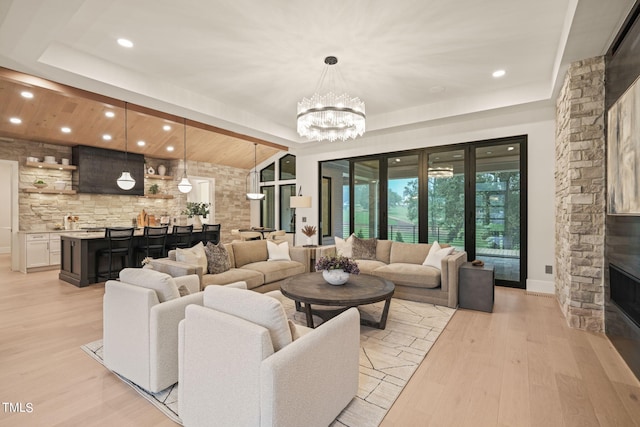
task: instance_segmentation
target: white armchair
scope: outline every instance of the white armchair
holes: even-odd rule
[[[273,427],[328,426],[357,394],[359,371],[359,313],[355,308],[349,309],[313,330],[296,326],[287,321],[285,312],[278,300],[262,294],[218,287],[206,287],[203,306],[192,305],[187,307],[185,320],[180,323],[179,398],[179,414],[185,426],[268,426]]]
[[[178,324],[184,318],[186,306],[190,304],[203,305],[203,292],[199,292],[199,279],[197,275],[192,275],[174,278],[166,274],[149,269],[136,269],[128,268],[120,271],[120,281],[110,280],[106,282],[103,304],[103,359],[106,367],[151,392],[157,392],[164,389],[178,381]],[[192,294],[181,297],[178,288],[184,285]],[[247,288],[244,281],[230,285]]]

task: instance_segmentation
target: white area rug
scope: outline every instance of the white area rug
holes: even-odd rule
[[[456,310],[445,307],[396,299],[392,299],[386,329],[382,330],[361,326],[360,376],[358,394],[330,426],[367,427],[378,426],[408,381]],[[122,379],[174,421],[181,424],[178,414],[178,384],[155,394],[149,393],[123,378]],[[102,339],[83,346],[83,350],[102,364]],[[285,300],[283,304],[289,317],[299,324],[306,325],[304,314],[295,311],[293,301]],[[361,311],[378,320],[382,311],[383,302],[361,307]],[[314,317],[315,325],[321,324],[321,319]]]

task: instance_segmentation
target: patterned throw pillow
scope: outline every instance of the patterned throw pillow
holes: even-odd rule
[[[227,251],[223,243],[215,244],[208,242],[205,248],[206,258],[207,256],[208,274],[217,274],[222,273],[230,269],[230,265],[229,256]]]
[[[376,253],[377,239],[373,238],[369,239],[361,239],[354,235],[353,238],[353,258],[363,260],[376,260]]]
[[[180,297],[187,296],[185,295],[190,295],[190,291],[189,290],[185,285],[181,285],[178,289],[178,291],[180,295]]]

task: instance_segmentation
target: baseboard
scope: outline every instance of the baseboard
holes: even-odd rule
[[[555,285],[553,281],[549,281],[533,280],[527,279],[526,285],[526,289],[527,293],[555,294]]]

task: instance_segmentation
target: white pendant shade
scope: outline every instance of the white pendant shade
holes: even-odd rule
[[[291,196],[290,199],[290,208],[310,208],[311,206],[311,197],[309,196]]]
[[[247,192],[246,197],[248,200],[261,200],[265,198],[265,194],[261,193],[248,193]]]
[[[182,179],[178,185],[178,188],[180,192],[185,193],[189,193],[192,189],[192,185],[186,176],[182,178]]]
[[[118,187],[124,190],[130,190],[134,187],[136,182],[130,174],[129,172],[125,171],[123,171],[121,175],[117,180],[117,183]]]

